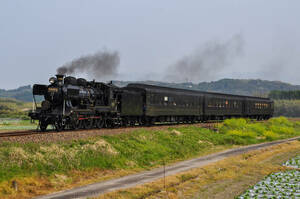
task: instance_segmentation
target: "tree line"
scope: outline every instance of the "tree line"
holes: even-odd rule
[[[291,90],[287,91],[273,90],[267,96],[275,101],[275,105],[274,116],[278,116],[295,117],[300,117],[300,90]]]
[[[274,116],[278,116],[295,117],[300,117],[300,100],[275,100],[275,103]]]
[[[300,90],[281,91],[277,90],[272,90],[274,91],[270,91],[269,96],[268,94],[269,98],[276,100],[300,100]]]

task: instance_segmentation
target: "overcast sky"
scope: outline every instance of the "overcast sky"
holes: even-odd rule
[[[206,65],[203,70],[197,70],[197,74],[204,74],[209,73],[209,75],[196,75],[190,78],[185,76],[177,81],[191,81],[196,82],[217,80],[223,78],[258,78],[272,80],[279,80],[300,85],[300,0],[293,0],[264,0],[228,0],[224,1],[216,0],[191,0],[187,1],[177,0],[150,1],[132,0],[107,1],[95,0],[50,0],[46,1],[36,0],[0,0],[0,88],[15,88],[22,85],[37,83],[47,83],[50,76],[55,74],[57,68],[76,58],[105,49],[119,52],[120,60],[118,75],[113,79],[130,80],[166,80],[167,71],[177,67],[183,61],[191,58],[194,66],[198,56],[205,60]],[[228,45],[235,37],[239,38],[239,48],[235,48],[234,55],[225,54],[222,50],[207,59],[202,57],[207,55],[205,48],[212,43],[226,51]],[[223,55],[227,57],[222,60],[224,64],[211,62]],[[208,69],[208,63],[212,63],[213,70]],[[193,70],[193,67],[187,67],[187,70]]]

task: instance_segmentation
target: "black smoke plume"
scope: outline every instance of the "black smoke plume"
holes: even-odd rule
[[[96,52],[98,53],[83,56],[72,61],[62,66],[57,69],[57,73],[63,75],[69,75],[80,74],[85,73],[88,77],[96,79],[101,79],[101,80],[113,77],[118,74],[117,73],[118,67],[120,63],[120,59],[119,54],[118,52],[111,52],[105,50],[101,51]]]
[[[241,35],[235,35],[229,40],[225,42],[221,42],[213,41],[205,43],[203,46],[199,48],[189,56],[184,57],[171,66],[167,67],[166,75],[164,79],[175,82],[182,82],[187,81],[198,82],[214,80],[217,76],[219,72],[221,72],[228,67],[232,63],[234,59],[241,55],[243,52],[244,45],[244,41]]]

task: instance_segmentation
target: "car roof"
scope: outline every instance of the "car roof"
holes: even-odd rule
[[[138,88],[143,89],[149,91],[158,91],[162,90],[167,91],[167,90],[171,91],[180,92],[188,92],[192,94],[203,94],[216,95],[232,97],[238,97],[254,99],[261,100],[271,100],[268,98],[258,97],[241,95],[227,94],[223,93],[209,92],[205,91],[201,91],[186,89],[176,88],[161,86],[152,85],[137,83],[131,83],[126,86],[129,88]]]

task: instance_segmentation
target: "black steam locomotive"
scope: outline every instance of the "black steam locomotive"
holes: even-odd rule
[[[58,132],[64,129],[86,129],[108,127],[113,127],[139,125],[151,125],[157,122],[182,123],[189,123],[200,122],[210,120],[221,120],[233,117],[245,117],[260,120],[268,119],[273,116],[274,108],[274,104],[272,100],[264,98],[224,94],[163,87],[143,84],[130,84],[125,87],[120,88],[113,85],[92,81],[87,81],[81,78],[76,78],[69,76],[58,75],[49,79],[50,85],[43,85],[35,84],[33,87],[33,92],[35,108],[29,115],[33,120],[38,120],[40,129],[45,132],[48,125],[53,125]],[[35,96],[40,95],[45,96],[40,107],[36,107]]]

